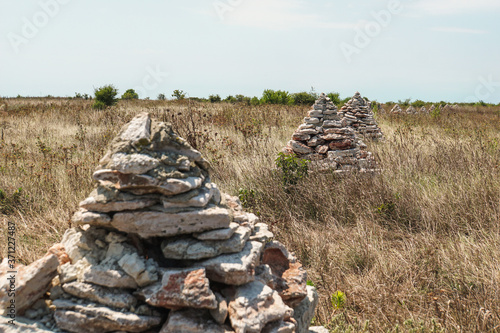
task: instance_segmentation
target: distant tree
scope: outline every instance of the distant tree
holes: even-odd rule
[[[221,102],[221,98],[220,95],[216,94],[217,95],[210,95],[209,97],[209,101],[212,103]]]
[[[160,93],[157,97],[158,100],[163,100],[161,101],[166,100],[166,96],[164,94]]]
[[[173,95],[172,93],[172,97],[176,98],[177,100],[181,100],[185,99],[186,96],[186,92],[185,94],[182,90],[174,90]]]
[[[121,97],[122,100],[137,99],[139,98],[139,96],[135,91],[134,89],[128,89]]]
[[[118,90],[112,85],[105,85],[105,86],[98,88],[97,87],[94,91],[95,98],[95,102],[93,106],[96,109],[103,109],[108,106],[111,106],[116,104],[118,100],[116,97],[118,93]]]
[[[297,93],[291,94],[295,105],[313,105],[317,99],[315,94],[308,92],[301,92]]]

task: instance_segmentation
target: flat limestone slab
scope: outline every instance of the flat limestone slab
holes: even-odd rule
[[[127,212],[115,214],[111,222],[111,226],[123,232],[139,234],[142,238],[159,237],[169,237],[181,234],[185,234],[196,233],[215,229],[228,228],[232,218],[229,210],[218,207],[213,207],[207,209],[177,213],[168,213],[148,211],[144,212]]]
[[[164,240],[161,245],[161,248],[165,258],[169,259],[186,260],[196,260],[215,257],[221,254],[230,253],[236,253],[242,250],[250,236],[252,230],[247,226],[239,226],[234,233],[231,238],[221,241],[202,241],[191,237],[178,239],[173,238]]]
[[[36,323],[24,318],[16,317],[15,322],[15,326],[8,322],[11,319],[0,316],[0,332],[5,333],[49,333],[54,332],[43,328],[38,328]]]
[[[255,269],[259,264],[260,256],[263,248],[263,244],[259,242],[247,242],[243,250],[239,253],[221,255],[217,257],[194,263],[192,267],[205,267],[207,276],[210,280],[230,285],[242,285],[255,280]]]
[[[76,297],[90,300],[104,305],[119,308],[124,308],[129,309],[137,304],[137,299],[127,292],[122,289],[112,288],[108,288],[87,283],[75,282],[77,281],[65,284],[62,287],[65,292]]]
[[[230,327],[224,325],[220,325],[215,322],[206,311],[203,311],[191,309],[185,309],[178,311],[171,311],[167,321],[161,329],[160,333],[179,333],[183,332],[188,333],[235,333]]]
[[[54,314],[54,318],[59,328],[65,330],[76,333],[86,333],[97,332],[101,333],[118,331],[133,332],[142,332],[161,324],[161,317],[145,316],[140,316],[133,313],[116,311],[103,307],[89,307],[66,301],[57,300],[53,302],[57,309]]]

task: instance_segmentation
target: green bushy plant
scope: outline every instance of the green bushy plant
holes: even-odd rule
[[[295,105],[313,105],[315,102],[317,98],[316,94],[307,92],[300,92],[298,93],[294,93],[292,96]]]
[[[121,99],[125,100],[134,99],[138,99],[139,97],[139,96],[135,91],[134,89],[128,89],[121,97]]]
[[[301,179],[305,178],[308,174],[308,161],[299,158],[295,155],[288,155],[280,152],[277,157],[275,161],[276,165],[281,172],[281,176],[283,185],[287,186],[292,185],[296,185]]]
[[[221,98],[220,95],[216,94],[217,95],[211,95],[209,96],[209,100],[212,104],[213,103],[221,102]]]
[[[118,93],[118,90],[112,85],[107,85],[102,87],[94,89],[95,100],[95,104],[94,102],[93,108],[98,109],[103,109],[108,106],[112,106],[116,104],[118,100],[116,97]]]
[[[336,92],[332,92],[328,94],[327,93],[327,97],[329,97],[333,103],[334,104],[338,106],[341,104],[342,100],[340,98],[340,94]]]
[[[178,100],[182,100],[185,99],[186,95],[186,93],[181,90],[176,89],[176,90],[173,91],[172,97],[173,97]]]
[[[161,101],[166,100],[166,98],[165,94],[161,93],[157,96],[158,101],[159,100],[163,100]]]
[[[266,89],[265,91],[264,89],[263,95],[261,99],[261,104],[271,104],[292,105],[294,102],[293,97],[289,92],[280,90],[276,91],[270,89]]]

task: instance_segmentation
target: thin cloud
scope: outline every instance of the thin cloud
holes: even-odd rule
[[[354,28],[357,24],[346,22],[330,22],[324,19],[320,15],[307,13],[307,8],[304,1],[293,0],[289,1],[283,0],[247,0],[241,2],[241,4],[227,11],[224,15],[224,22],[233,25],[255,27],[276,30],[284,30],[296,28],[311,28],[340,29],[345,30]]]
[[[439,32],[458,33],[477,34],[485,34],[489,32],[485,30],[472,29],[453,27],[435,27],[430,30]]]
[[[426,0],[421,0],[413,5],[414,9],[419,9],[427,12],[431,14],[439,15],[450,14],[464,13],[472,11],[484,11],[491,10],[500,9],[500,1],[496,0]]]

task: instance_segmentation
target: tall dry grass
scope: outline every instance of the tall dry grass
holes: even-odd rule
[[[18,229],[18,256],[26,263],[33,261],[62,236],[72,213],[94,186],[91,175],[107,144],[121,126],[139,112],[148,111],[157,119],[172,122],[177,131],[205,154],[213,166],[213,180],[225,191],[235,195],[247,193],[247,209],[256,213],[271,226],[276,238],[294,250],[308,271],[310,279],[318,289],[321,299],[314,322],[328,326],[334,332],[500,332],[500,108],[465,108],[443,112],[437,116],[424,115],[404,116],[380,115],[377,119],[386,136],[385,142],[367,142],[370,151],[375,154],[381,172],[374,174],[352,174],[346,177],[331,173],[311,172],[295,186],[285,186],[274,161],[308,109],[303,107],[271,106],[250,107],[241,105],[180,102],[128,101],[106,111],[93,111],[87,101],[59,99],[8,99],[0,121],[0,188],[4,193],[0,203],[1,233],[5,235],[7,220],[16,222]],[[345,305],[334,307],[330,299],[337,290],[345,293]]]

